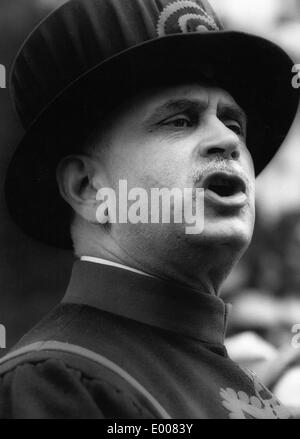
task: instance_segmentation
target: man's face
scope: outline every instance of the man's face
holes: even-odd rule
[[[221,89],[193,84],[163,89],[156,89],[139,96],[124,106],[113,118],[109,133],[109,148],[107,149],[105,161],[107,184],[118,192],[119,180],[128,180],[128,190],[135,188],[144,188],[149,194],[152,188],[178,188],[182,191],[186,188],[205,188],[205,230],[199,235],[186,235],[186,224],[117,224],[112,226],[112,234],[122,247],[137,252],[148,246],[153,253],[162,254],[167,258],[176,251],[190,257],[203,245],[233,246],[239,253],[249,245],[253,232],[255,212],[255,174],[251,155],[246,146],[246,133],[247,125],[246,116],[230,94]]]

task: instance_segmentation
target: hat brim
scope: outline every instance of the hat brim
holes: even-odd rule
[[[75,81],[54,100],[32,124],[19,145],[8,170],[5,188],[8,209],[13,218],[25,233],[44,243],[68,250],[73,246],[70,235],[70,209],[60,196],[56,180],[56,168],[59,161],[64,155],[76,152],[86,137],[86,125],[90,123],[91,115],[89,109],[90,103],[105,114],[128,96],[148,87],[177,83],[192,82],[205,78],[212,80],[232,94],[236,101],[246,112],[248,119],[248,134],[247,145],[252,155],[257,175],[261,172],[274,156],[286,137],[296,115],[299,99],[299,92],[292,87],[292,60],[281,48],[269,41],[259,37],[235,31],[177,34],[168,36],[141,44],[125,51],[96,66]]]

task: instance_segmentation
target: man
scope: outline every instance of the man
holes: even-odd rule
[[[3,418],[280,418],[290,418],[289,413],[250,371],[242,370],[228,358],[224,345],[228,309],[218,296],[221,285],[250,243],[254,224],[254,195],[255,177],[269,162],[286,136],[296,112],[299,97],[291,85],[292,62],[282,50],[268,41],[241,33],[224,31],[220,22],[205,0],[71,0],[44,20],[26,41],[16,60],[12,77],[12,89],[18,112],[26,128],[26,134],[9,168],[6,186],[7,203],[12,216],[24,231],[36,239],[61,248],[73,248],[79,260],[75,265],[68,290],[61,304],[21,341],[1,363],[0,413]],[[204,193],[204,228],[198,223],[198,233],[187,233],[187,216],[181,222],[147,221],[115,221],[114,203],[100,193],[107,187],[120,199],[119,186],[125,180],[129,192],[150,194],[153,189],[190,190],[193,196],[184,200],[190,209],[201,206],[201,188]],[[148,205],[141,202],[135,208],[135,220]],[[178,213],[174,196],[170,206],[171,213]]]

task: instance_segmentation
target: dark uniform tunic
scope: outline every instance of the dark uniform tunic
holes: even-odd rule
[[[21,340],[8,358],[1,361],[0,372],[0,418],[107,418],[111,419],[172,418],[192,419],[199,418],[274,418],[289,418],[290,414],[258,380],[250,371],[244,371],[228,358],[224,343],[227,308],[219,298],[173,283],[124,270],[119,268],[85,262],[76,262],[68,290],[62,303],[35,328]],[[18,349],[19,355],[14,354]]]

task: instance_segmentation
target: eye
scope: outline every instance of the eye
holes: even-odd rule
[[[225,126],[234,132],[235,134],[239,136],[243,136],[244,134],[244,130],[242,125],[240,122],[233,120],[227,120],[229,121],[224,121]]]
[[[177,116],[164,121],[163,124],[163,125],[168,126],[173,126],[177,128],[187,128],[192,127],[193,124],[191,118],[187,117],[189,116],[180,115]]]

